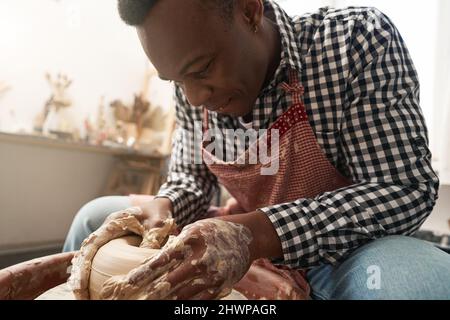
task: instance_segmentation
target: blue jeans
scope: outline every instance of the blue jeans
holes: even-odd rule
[[[450,255],[435,247],[430,243],[410,237],[400,236],[390,236],[370,242],[351,253],[343,262],[336,266],[325,264],[311,269],[306,274],[311,287],[313,299],[436,299],[450,299]],[[64,251],[70,251],[77,250],[85,238],[99,227],[110,213],[130,207],[131,203],[127,196],[109,196],[95,199],[83,206],[77,214],[72,224],[64,245]]]

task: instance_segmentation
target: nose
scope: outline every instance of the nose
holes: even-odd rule
[[[195,81],[190,81],[192,82],[185,82],[183,88],[184,86],[184,91],[189,103],[193,106],[198,107],[204,105],[210,98],[213,90],[210,87]]]

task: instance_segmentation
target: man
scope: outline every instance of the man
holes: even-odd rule
[[[242,277],[255,259],[265,258],[294,269],[306,269],[313,299],[403,299],[450,298],[450,257],[443,252],[410,236],[420,227],[435,205],[439,182],[432,168],[426,127],[419,105],[419,83],[413,63],[398,31],[387,17],[374,8],[321,9],[294,19],[290,17],[273,1],[253,0],[119,0],[119,11],[123,20],[135,27],[144,50],[162,79],[174,81],[178,126],[168,180],[153,200],[139,203],[136,197],[109,197],[97,199],[82,208],[75,219],[66,241],[65,250],[76,250],[83,239],[100,226],[108,214],[138,204],[143,212],[139,218],[147,229],[158,228],[169,217],[173,217],[179,226],[185,226],[176,243],[162,248],[165,255],[149,263],[147,270],[164,270],[164,277],[171,289],[163,293],[154,272],[139,271],[140,286],[145,286],[158,298],[214,298]],[[242,129],[269,130],[262,140],[269,143],[271,173],[263,172],[268,163],[237,162],[242,145],[229,138],[222,147],[237,157],[224,159],[222,149],[195,142],[195,135],[203,130],[207,138],[208,128],[221,132]],[[229,213],[240,213],[193,222],[206,213],[219,181],[237,200],[227,208]],[[132,282],[128,276],[112,286],[116,292]],[[247,150],[242,159],[249,160],[253,144],[244,140]],[[177,254],[176,246],[188,247],[184,255]],[[216,133],[214,142],[224,138]],[[223,262],[222,269],[217,269],[218,261]],[[195,161],[200,152],[202,161]]]

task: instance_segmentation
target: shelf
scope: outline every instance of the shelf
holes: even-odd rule
[[[24,134],[0,132],[0,142],[1,142],[32,145],[45,147],[69,149],[77,151],[99,153],[108,154],[118,156],[132,156],[154,158],[162,159],[169,157],[158,152],[148,152],[122,147],[97,146],[84,142],[69,141],[48,137],[29,134]]]

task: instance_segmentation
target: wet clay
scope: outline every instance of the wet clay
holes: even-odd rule
[[[249,264],[249,254],[248,245],[251,240],[251,232],[245,226],[216,219],[204,219],[187,226],[182,231],[177,237],[170,236],[164,250],[133,270],[125,276],[115,276],[104,283],[101,298],[112,299],[177,299],[176,293],[179,289],[197,284],[204,285],[210,290],[211,297],[222,298],[232,293],[232,285],[243,276]],[[193,276],[172,285],[168,280],[169,273],[180,267]],[[192,259],[194,252],[191,246],[197,238],[204,242],[205,250],[197,259]],[[202,292],[191,298],[195,299],[201,299]]]
[[[166,272],[177,264],[179,260],[169,261],[164,267],[153,270],[148,270],[149,262],[152,258],[160,256],[164,252],[157,249],[141,247],[149,244],[158,247],[162,244],[162,239],[168,238],[166,246],[180,251],[185,258],[193,254],[190,246],[183,243],[179,237],[172,236],[168,237],[176,227],[172,218],[165,221],[163,227],[146,232],[136,216],[141,213],[139,208],[132,208],[114,214],[114,218],[108,221],[83,241],[81,249],[77,252],[72,261],[73,266],[68,285],[76,299],[162,299],[168,291],[175,289],[165,279]],[[223,263],[230,263],[230,260],[212,259],[215,253],[207,251],[203,257],[202,262],[210,262],[209,267],[216,271],[224,270]],[[223,297],[231,293],[231,289],[222,287],[223,291],[220,296]],[[234,293],[234,298],[238,298],[240,294]],[[185,283],[179,283],[176,287],[185,285]],[[208,237],[208,242],[212,241],[212,237]],[[189,227],[183,231],[189,232]],[[215,221],[211,224],[221,223]],[[243,253],[247,256],[248,252]]]
[[[96,300],[101,298],[100,294],[104,283],[109,279],[114,276],[127,274],[128,272],[142,264],[145,261],[160,251],[157,249],[141,248],[138,246],[142,243],[142,238],[136,235],[132,235],[112,240],[99,249],[92,262],[89,283],[89,292],[91,300]]]

